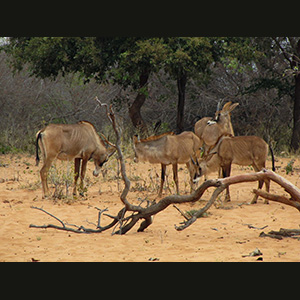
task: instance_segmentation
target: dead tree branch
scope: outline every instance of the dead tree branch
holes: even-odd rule
[[[121,172],[122,178],[125,184],[125,187],[120,197],[121,200],[125,206],[127,211],[136,211],[140,212],[141,211],[141,207],[133,205],[128,202],[126,198],[130,189],[130,187],[131,183],[126,174],[126,171],[124,159],[122,151],[120,147],[121,141],[120,132],[118,128],[114,112],[111,104],[108,108],[108,105],[106,103],[102,103],[98,98],[99,97],[95,97],[95,99],[99,104],[102,108],[102,106],[106,107],[106,110],[107,116],[112,125],[116,135],[117,140],[116,141],[116,147],[121,167]]]
[[[282,237],[290,237],[295,239],[300,240],[300,237],[298,237],[300,234],[300,230],[298,229],[288,229],[280,228],[280,230],[278,231],[271,231],[268,233],[267,234],[263,232],[260,233],[259,237],[268,237],[278,239],[280,240],[284,238]]]
[[[260,190],[258,190],[254,189],[253,192],[254,193],[257,195],[269,200],[285,204],[294,207],[299,211],[300,211],[300,203],[298,202],[281,195],[277,195],[271,194],[267,192]]]
[[[205,207],[196,212],[190,220],[183,222],[181,226],[175,226],[176,229],[180,231],[188,227],[196,221],[199,216],[208,210],[213,203],[221,192],[228,186],[232,184],[237,184],[243,182],[249,182],[261,180],[265,179],[269,179],[275,182],[284,188],[284,190],[290,194],[291,198],[289,199],[284,196],[273,195],[260,190],[254,190],[254,193],[256,193],[260,196],[269,200],[278,202],[295,207],[300,212],[300,191],[298,188],[281,176],[273,172],[274,171],[264,169],[261,172],[239,175],[216,180],[220,185],[214,192]]]
[[[100,233],[114,226],[118,222],[121,217],[123,213],[124,209],[121,210],[118,214],[118,215],[111,223],[104,227],[100,226],[100,222],[101,214],[106,211],[108,210],[106,209],[100,210],[97,208],[99,210],[98,217],[98,223],[96,229],[88,228],[85,227],[81,225],[81,226],[74,225],[69,224],[67,225],[72,226],[76,228],[77,229],[75,229],[71,227],[67,227],[65,223],[55,216],[42,208],[31,206],[32,209],[36,209],[41,211],[47,214],[58,221],[63,225],[61,226],[60,226],[52,224],[42,225],[38,225],[30,224],[29,227],[32,228],[41,228],[45,229],[48,228],[52,228],[65,231],[69,231],[75,233],[87,233],[85,234],[94,233]]]

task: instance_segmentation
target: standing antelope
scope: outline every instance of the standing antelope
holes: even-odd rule
[[[133,138],[133,145],[135,153],[135,161],[141,160],[142,161],[147,161],[151,163],[161,163],[161,183],[158,196],[161,196],[165,178],[166,166],[172,164],[173,170],[173,175],[176,186],[176,191],[179,195],[178,176],[178,168],[177,164],[181,164],[186,163],[190,173],[191,179],[190,183],[192,188],[193,182],[200,174],[194,159],[192,157],[196,158],[196,151],[198,151],[200,147],[200,139],[192,132],[185,131],[178,135],[175,135],[168,133],[140,140],[136,134]]]
[[[207,156],[200,163],[200,170],[201,176],[216,170],[220,167],[222,168],[223,177],[230,177],[231,167],[231,163],[246,166],[251,165],[254,169],[256,173],[266,167],[265,166],[268,153],[268,145],[262,138],[255,136],[242,136],[234,137],[226,135],[223,135]],[[264,181],[266,186],[266,191],[269,192],[270,180],[266,179],[267,180],[259,180],[258,189],[262,188]],[[272,170],[275,171],[273,151],[270,146],[270,151],[272,158]],[[225,201],[230,201],[229,187],[227,187],[226,192]],[[252,204],[257,202],[258,195],[255,195],[250,204]],[[268,204],[267,199],[264,203]]]
[[[195,134],[199,137],[201,145],[204,149],[204,155],[207,155],[209,147],[215,145],[222,134],[230,134],[234,137],[234,131],[231,122],[231,112],[240,104],[238,103],[231,104],[233,103],[230,100],[229,102],[225,103],[221,111],[220,108],[220,102],[218,103],[217,110],[213,118],[209,117],[205,117],[196,122],[194,128]],[[219,168],[219,174],[221,177],[221,172]],[[206,180],[206,174],[205,177]]]
[[[240,104],[238,103],[231,104],[231,102],[227,102],[223,107],[221,111],[217,111],[214,118],[208,121],[206,126],[204,127],[200,138],[202,139],[206,146],[212,146],[216,144],[221,135],[228,133],[234,136],[234,132],[231,121],[231,112]],[[196,132],[196,128],[197,122],[195,125],[195,132],[198,136],[199,132],[198,130],[198,135]]]
[[[62,160],[75,160],[75,176],[73,194],[76,194],[76,184],[79,176],[80,168],[80,163],[82,159],[80,179],[81,177],[81,187],[83,187],[83,181],[85,176],[87,161],[93,158],[95,166],[93,173],[94,176],[98,176],[101,168],[108,159],[116,150],[115,145],[112,144],[103,136],[107,144],[112,147],[107,148],[102,140],[97,133],[95,127],[90,123],[86,121],[81,121],[76,124],[50,124],[45,128],[37,132],[36,137],[36,165],[40,164],[39,161],[38,147],[40,147],[44,160],[40,173],[42,184],[43,199],[48,196],[47,174],[52,163],[56,158]]]

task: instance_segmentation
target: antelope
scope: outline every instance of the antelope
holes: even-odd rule
[[[195,161],[196,153],[200,148],[200,139],[192,132],[185,131],[178,135],[174,135],[173,133],[167,133],[157,136],[150,137],[145,139],[140,139],[137,135],[133,136],[133,145],[135,153],[135,162],[142,161],[147,161],[154,164],[159,162],[161,165],[161,183],[158,195],[159,198],[161,196],[165,178],[166,166],[172,164],[174,181],[176,185],[176,191],[179,195],[178,172],[178,164],[186,164],[191,176],[190,185],[193,186],[193,181],[200,175],[198,167]]]
[[[203,129],[203,131],[200,137],[207,146],[212,146],[216,144],[221,135],[228,133],[234,136],[234,131],[231,122],[231,112],[240,104],[238,103],[231,104],[231,102],[227,102],[223,107],[221,111],[217,111],[214,118],[208,121],[206,126]],[[196,131],[196,123],[195,125],[195,133]]]
[[[240,103],[234,103],[233,105],[231,101],[224,104],[222,110],[220,110],[220,102],[218,103],[217,110],[213,118],[209,117],[205,117],[196,122],[194,128],[195,133],[200,139],[201,145],[204,149],[204,155],[207,155],[208,151],[208,148],[216,144],[218,140],[222,134],[230,134],[234,137],[234,131],[231,122],[231,113]],[[221,172],[219,169],[219,175]]]
[[[60,160],[67,160],[69,161],[74,159],[75,165],[74,187],[73,192],[74,196],[76,193],[76,186],[80,170],[80,164],[82,159],[80,178],[81,180],[81,189],[83,186],[83,181],[85,176],[87,163],[93,157],[95,168],[92,174],[97,177],[103,164],[108,161],[109,157],[116,151],[116,147],[111,143],[102,135],[105,141],[110,147],[106,148],[105,144],[97,133],[95,127],[89,122],[85,121],[81,121],[75,124],[51,124],[36,133],[36,166],[38,166],[40,160],[38,152],[38,148],[40,147],[43,157],[43,165],[40,171],[40,173],[42,184],[42,196],[43,198],[47,197],[49,191],[47,181],[47,174],[53,162],[56,158]]]
[[[223,178],[230,176],[231,168],[231,163],[246,166],[251,165],[256,173],[264,168],[265,168],[268,151],[268,145],[262,138],[255,136],[241,136],[235,137],[224,134],[219,140],[216,145],[210,152],[200,163],[200,175],[205,175],[220,168],[221,166]],[[266,187],[266,191],[269,192],[270,184],[270,180],[260,180],[258,184],[258,189],[261,189],[264,182]],[[275,171],[273,150],[270,146],[270,151],[272,158],[272,170]],[[226,192],[225,201],[230,201],[229,187],[227,187]],[[257,203],[258,196],[256,194],[250,203],[252,204]],[[268,204],[267,199],[264,203]]]

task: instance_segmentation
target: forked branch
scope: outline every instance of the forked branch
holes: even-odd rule
[[[78,226],[74,224],[67,224],[52,214],[48,212],[42,208],[31,206],[32,209],[36,209],[41,211],[47,214],[61,223],[61,226],[56,225],[52,224],[42,225],[38,225],[30,224],[29,227],[32,228],[40,228],[44,229],[49,228],[53,228],[59,230],[67,231],[75,233],[83,233],[87,234],[92,233],[100,233],[106,230],[111,228],[115,225],[116,225],[121,217],[122,212],[123,214],[123,210],[120,211],[117,217],[114,218],[114,219],[111,223],[104,227],[100,226],[100,220],[102,213],[103,213],[108,210],[106,209],[101,210],[97,208],[99,210],[98,215],[98,223],[96,229],[88,228],[87,228],[83,226],[84,225]],[[68,227],[68,226],[72,226],[73,227]],[[71,228],[74,227],[76,228]]]

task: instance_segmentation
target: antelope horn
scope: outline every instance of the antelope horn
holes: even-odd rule
[[[101,133],[100,134],[101,136],[107,144],[114,148],[116,148],[116,145],[115,145],[108,141],[106,137]]]
[[[190,155],[191,160],[194,165],[197,165],[192,156]]]
[[[216,112],[217,110],[217,112],[220,111],[221,105],[221,100],[219,100],[217,106]]]

